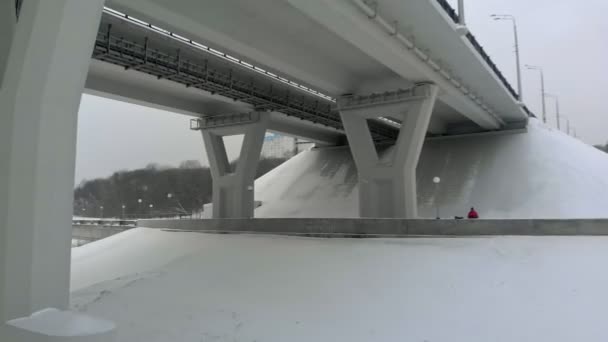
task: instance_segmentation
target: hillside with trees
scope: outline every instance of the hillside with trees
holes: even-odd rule
[[[594,145],[594,147],[604,152],[608,153],[608,144],[604,145]]]
[[[121,217],[132,218],[137,217],[189,215],[200,211],[204,204],[211,202],[212,190],[212,181],[209,168],[201,166],[200,162],[193,160],[181,162],[180,167],[162,167],[157,164],[149,164],[146,168],[128,171],[119,171],[107,178],[84,181],[74,190],[74,215],[89,217]],[[269,158],[260,160],[256,175],[256,178],[271,170],[286,160],[285,158]]]

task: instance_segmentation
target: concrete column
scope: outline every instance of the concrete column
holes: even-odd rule
[[[2,82],[8,60],[9,53],[11,44],[13,37],[17,18],[16,13],[16,2],[13,0],[2,0],[0,3],[0,46],[3,48],[0,48],[0,88],[2,88]]]
[[[416,168],[438,91],[438,87],[432,83],[412,88],[409,92],[386,93],[383,98],[373,97],[350,97],[339,101],[340,113],[352,154],[358,170],[359,184],[359,212],[361,217],[388,218],[417,218]],[[370,133],[367,120],[382,117],[402,122],[398,138],[391,150],[381,155],[378,154]]]
[[[209,119],[203,123],[201,128],[206,150],[209,160],[213,184],[213,218],[250,218],[254,216],[254,181],[258,163],[268,123],[268,113],[256,112],[234,116]],[[243,134],[243,141],[239,157],[234,170],[231,169],[222,137]]]
[[[104,0],[24,0],[12,40],[0,90],[0,322],[29,315],[38,310],[51,307],[65,310],[69,305],[71,226],[76,142],[77,113],[103,8]]]

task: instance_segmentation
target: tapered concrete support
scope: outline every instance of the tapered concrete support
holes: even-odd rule
[[[209,160],[213,184],[213,218],[250,218],[254,216],[254,183],[258,162],[269,120],[268,113],[255,112],[214,120],[207,120],[201,127],[205,146]],[[239,157],[234,170],[231,169],[222,137],[243,134],[243,141]]]
[[[71,226],[76,142],[77,114],[95,39],[105,0],[24,0],[10,47],[2,45],[2,53],[9,52],[0,88],[0,323],[15,318],[28,316],[33,312],[50,307],[65,309],[69,307]]]
[[[343,98],[339,102],[340,113],[352,154],[358,170],[359,184],[359,212],[361,217],[388,218],[417,218],[416,168],[438,91],[438,86],[431,84],[414,87],[411,91],[389,93],[379,96]],[[379,157],[370,132],[367,121],[383,117],[402,123],[397,141],[391,152]]]
[[[0,2],[0,48],[0,72],[0,88],[2,88],[2,81],[7,66],[9,53],[10,49],[6,48],[11,46],[17,19],[16,10],[16,1],[4,0]]]

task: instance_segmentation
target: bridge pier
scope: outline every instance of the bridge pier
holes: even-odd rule
[[[13,30],[1,32],[13,37],[3,36],[2,42],[8,42],[0,50],[2,69],[0,73],[0,328],[8,320],[26,316],[45,308],[67,309],[69,305],[70,281],[71,226],[78,109],[105,0],[80,1],[76,0],[23,0],[18,22],[15,9],[7,10],[6,5],[14,5],[16,1],[3,1],[0,21],[11,20]]]
[[[252,218],[254,214],[254,180],[269,119],[269,113],[261,112],[248,113],[228,116],[205,117],[199,120],[206,151],[208,156],[213,183],[213,218]],[[243,135],[243,140],[238,160],[233,170],[229,162],[223,140],[224,136],[238,135]]]
[[[339,109],[350,147],[358,171],[359,183],[359,213],[361,217],[380,218],[405,218],[412,219],[417,217],[416,169],[439,88],[433,84],[423,84],[408,90],[368,96],[351,96],[340,99]],[[368,120],[378,120],[382,118],[401,123],[399,135],[392,149],[379,155],[369,129]]]

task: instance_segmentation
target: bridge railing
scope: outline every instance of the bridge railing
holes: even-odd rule
[[[519,95],[514,89],[501,72],[472,33],[470,31],[465,35],[475,49],[482,57],[488,65],[515,99],[519,99]],[[455,23],[460,23],[459,16],[456,12],[446,0],[436,0],[454,22]],[[523,106],[524,109],[529,116],[534,116],[529,110],[526,106]]]
[[[137,220],[111,218],[107,219],[99,218],[77,218],[72,220],[72,225],[84,225],[107,226],[136,226]]]

